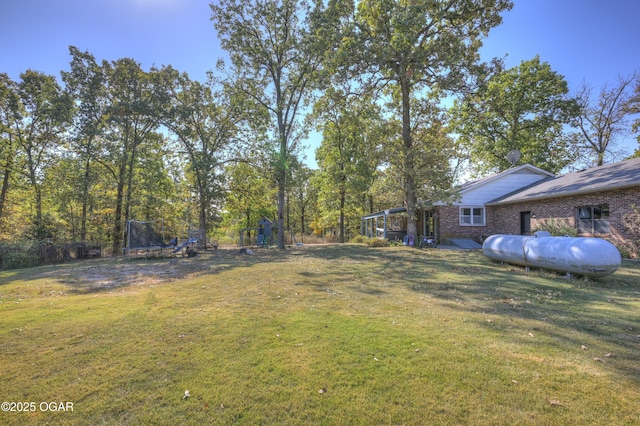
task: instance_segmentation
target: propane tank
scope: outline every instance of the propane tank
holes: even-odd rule
[[[486,256],[493,260],[525,266],[529,266],[543,268],[561,272],[567,272],[592,277],[600,277],[612,274],[618,269],[621,263],[621,255],[617,248],[608,241],[598,238],[574,237],[552,237],[547,231],[538,231],[532,236],[506,235],[492,235],[483,242],[483,251]]]

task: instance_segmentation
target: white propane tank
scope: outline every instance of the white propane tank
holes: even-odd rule
[[[531,236],[507,235],[492,235],[483,242],[483,254],[493,260],[525,266],[544,268],[561,272],[565,272],[592,277],[600,277],[612,274],[618,269],[621,263],[621,255],[617,248],[608,241],[597,238],[575,237],[552,237],[548,232],[540,231]]]

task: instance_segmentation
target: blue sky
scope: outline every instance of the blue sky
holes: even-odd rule
[[[210,17],[209,0],[4,0],[0,8],[0,70],[17,81],[21,72],[29,68],[57,76],[69,66],[68,45],[74,45],[83,51],[87,50],[99,60],[114,60],[130,56],[148,70],[151,66],[171,65],[176,69],[187,72],[193,79],[204,81],[208,70],[214,69],[217,59],[222,55]],[[584,80],[598,90],[605,84],[614,84],[618,75],[628,75],[640,67],[640,2],[636,0],[516,0],[513,10],[504,14],[503,25],[492,30],[482,51],[484,59],[506,56],[506,66],[512,67],[539,54],[556,71],[564,76],[573,92]],[[630,152],[638,146],[634,139],[626,142]]]

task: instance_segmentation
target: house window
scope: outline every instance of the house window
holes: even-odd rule
[[[576,209],[578,233],[581,234],[609,234],[610,230],[609,209],[608,205],[599,205],[597,206],[581,206]]]
[[[485,211],[484,207],[460,207],[460,224],[463,226],[485,226]]]

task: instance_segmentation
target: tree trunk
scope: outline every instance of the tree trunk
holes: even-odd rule
[[[278,248],[282,250],[285,249],[284,230],[285,221],[284,220],[284,214],[285,192],[285,172],[285,170],[278,171],[279,176],[278,177],[278,221],[277,219],[278,227],[278,235],[277,242]]]
[[[206,251],[207,243],[207,208],[208,200],[206,188],[203,181],[198,174],[199,210],[199,226],[203,233],[203,239],[202,243]]]
[[[123,229],[122,208],[123,210],[124,187],[125,185],[127,161],[128,156],[125,146],[125,150],[119,169],[115,206],[114,219],[112,255],[115,255],[121,252],[122,247]]]
[[[87,237],[87,229],[86,229],[89,192],[90,163],[88,158],[85,163],[84,178],[82,190],[82,212],[80,230],[80,240],[85,241]]]
[[[344,213],[346,196],[346,192],[343,187],[340,191],[340,204],[339,227],[339,242],[344,244],[345,240],[345,215]]]
[[[0,191],[0,221],[2,218],[3,210],[9,187],[10,177],[10,163],[4,171],[3,178],[2,187]]]
[[[410,98],[411,90],[409,82],[405,79],[400,79],[400,83],[402,91],[402,107],[403,111],[402,124],[402,133],[404,152],[404,181],[405,205],[407,213],[407,235],[417,236],[416,199],[414,185],[415,173],[413,147],[413,143],[411,131]]]

